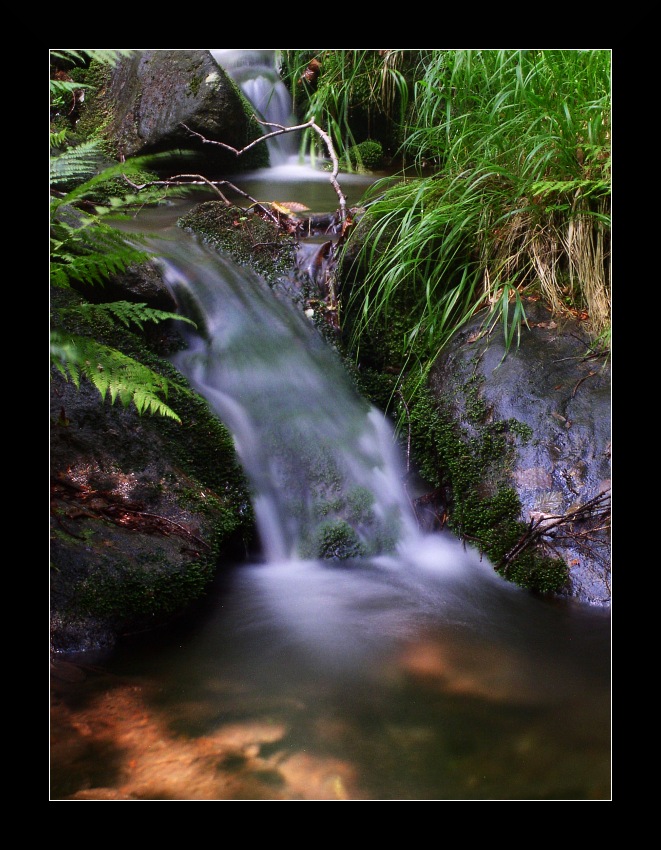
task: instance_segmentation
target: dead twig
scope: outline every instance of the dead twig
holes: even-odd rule
[[[235,206],[220,190],[220,186],[227,186],[234,192],[249,201],[251,205],[257,207],[277,224],[278,220],[277,216],[263,204],[228,180],[212,181],[199,174],[179,174],[165,180],[158,180],[137,184],[124,174],[123,178],[134,190],[139,191],[149,187],[156,186],[172,187],[179,186],[207,186],[218,194],[225,206],[230,207]]]
[[[396,394],[400,400],[405,410],[407,419],[407,439],[406,462],[406,472],[409,473],[410,469],[411,439],[411,422],[409,409],[402,392],[398,390]]]
[[[84,505],[84,508],[78,508],[76,512],[67,514],[67,518],[72,519],[83,517],[93,518],[102,517],[120,526],[137,525],[142,521],[149,523],[163,534],[167,534],[167,528],[177,529],[177,533],[195,541],[210,552],[211,547],[187,528],[179,523],[167,517],[145,511],[139,503],[128,503],[108,492],[100,492],[91,488],[79,485],[63,476],[54,476],[53,485],[73,492],[73,496],[55,492],[54,496],[62,501],[75,502]],[[60,526],[73,537],[79,537],[64,526],[54,507],[51,513]]]
[[[593,376],[598,373],[591,371],[577,382],[571,394],[571,398],[574,398],[580,384],[588,378]]]
[[[254,120],[262,126],[275,127],[276,129],[259,137],[241,149],[236,148],[223,142],[208,139],[201,134],[182,123],[184,128],[204,144],[214,144],[232,153],[237,157],[250,150],[258,144],[276,136],[287,133],[310,129],[317,133],[323,141],[333,164],[333,169],[329,179],[338,197],[339,203],[341,220],[346,219],[346,197],[342,191],[337,179],[339,172],[339,161],[331,138],[313,119],[303,124],[288,127],[276,123],[263,121],[253,115]]]
[[[610,513],[610,491],[605,491],[592,498],[585,503],[561,515],[544,515],[531,519],[526,531],[517,542],[501,559],[496,566],[496,570],[501,570],[506,573],[511,562],[526,549],[541,538],[549,536],[551,531],[563,526],[563,533],[568,537],[577,538],[582,532],[566,531],[566,527],[575,522],[583,522],[596,517],[606,519]],[[587,533],[594,533],[595,529],[589,529]]]

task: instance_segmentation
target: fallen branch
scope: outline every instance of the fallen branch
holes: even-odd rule
[[[175,529],[174,533],[195,541],[207,550],[211,550],[211,546],[183,525],[165,516],[145,511],[141,504],[129,503],[107,491],[102,492],[78,484],[62,476],[53,476],[53,501],[58,498],[65,502],[75,502],[84,505],[65,515],[69,519],[84,517],[93,519],[102,517],[117,525],[142,530],[152,530],[167,535],[171,529]],[[67,528],[53,505],[52,514],[60,526],[71,536],[79,537]],[[72,491],[68,495],[61,490]]]
[[[166,180],[149,181],[141,184],[136,184],[124,174],[123,178],[133,189],[137,191],[154,186],[162,186],[166,187],[177,186],[201,186],[206,185],[216,192],[227,207],[233,206],[232,202],[220,191],[220,186],[227,186],[233,191],[251,202],[251,205],[256,206],[278,224],[278,217],[264,205],[229,181],[225,180],[212,181],[200,174],[180,174]]]
[[[339,161],[330,137],[322,128],[317,125],[313,119],[303,124],[287,127],[276,123],[263,121],[253,116],[256,122],[264,126],[278,128],[261,136],[244,147],[239,149],[225,143],[208,139],[182,123],[183,127],[194,136],[201,140],[202,144],[211,144],[219,146],[238,157],[251,149],[256,145],[269,139],[283,134],[307,129],[311,129],[318,134],[324,143],[333,164],[333,170],[329,179],[339,199],[340,214],[342,222],[346,217],[346,198],[337,180],[339,172]]]
[[[496,566],[496,570],[502,570],[505,574],[511,562],[527,548],[540,539],[544,537],[550,536],[550,532],[563,526],[563,532],[566,527],[575,522],[584,522],[595,517],[605,521],[610,515],[610,490],[597,495],[582,505],[561,515],[544,515],[531,519],[526,531],[512,548],[501,559]],[[582,533],[573,531],[569,533],[565,532],[567,537],[579,537]],[[608,528],[607,524],[601,528]],[[590,533],[596,529],[589,529]]]

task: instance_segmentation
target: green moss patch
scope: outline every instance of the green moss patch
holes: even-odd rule
[[[294,239],[287,235],[273,222],[264,218],[252,211],[236,206],[228,206],[220,201],[209,201],[198,205],[178,221],[179,226],[197,234],[210,244],[226,252],[241,266],[250,266],[271,283],[292,270],[296,260],[296,245]]]
[[[436,402],[428,390],[419,391],[408,410],[412,441],[412,455],[423,477],[439,492],[444,494],[448,507],[448,526],[455,533],[480,549],[507,579],[525,588],[542,593],[560,592],[568,582],[568,567],[562,559],[551,558],[535,548],[526,549],[510,561],[507,557],[527,530],[526,524],[520,521],[521,504],[515,491],[504,482],[504,472],[513,462],[517,441],[531,439],[531,431],[515,421],[489,421],[488,412],[479,395],[479,378],[468,381],[464,388],[471,427],[470,433],[458,425],[448,410]]]

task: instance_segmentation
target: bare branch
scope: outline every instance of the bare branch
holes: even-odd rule
[[[346,198],[337,180],[339,169],[339,161],[330,137],[322,128],[317,125],[313,119],[303,124],[287,127],[271,122],[265,122],[253,115],[254,120],[262,126],[273,127],[277,129],[262,136],[240,149],[234,147],[225,143],[208,139],[182,123],[183,127],[194,136],[201,140],[203,144],[214,144],[234,154],[238,157],[260,143],[277,136],[287,133],[310,129],[317,133],[323,141],[333,164],[333,171],[328,178],[335,191],[339,200],[340,213],[342,222],[346,217]]]
[[[409,409],[402,392],[399,389],[396,394],[400,400],[405,410],[407,419],[407,430],[408,428],[407,439],[406,464],[406,469],[407,475],[410,470],[411,437],[411,422]]]
[[[561,528],[565,537],[577,539],[608,528],[608,524],[597,528],[589,528],[586,532],[573,531],[571,523],[595,519],[608,521],[610,514],[610,490],[601,493],[574,509],[562,515],[545,515],[532,518],[527,529],[517,542],[501,559],[497,565],[497,569],[502,569],[506,572],[511,562],[523,551],[541,538],[548,537],[551,531],[556,529]]]
[[[166,180],[151,181],[141,184],[137,184],[130,180],[126,175],[122,175],[127,183],[133,188],[138,191],[151,186],[189,186],[204,185],[208,186],[217,193],[228,208],[233,205],[220,190],[220,186],[226,186],[252,203],[250,204],[257,207],[278,224],[278,217],[260,202],[227,180],[212,181],[200,174],[180,174]]]

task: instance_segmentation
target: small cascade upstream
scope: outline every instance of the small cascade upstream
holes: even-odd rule
[[[253,50],[215,49],[210,51],[216,61],[236,83],[249,102],[253,105],[258,116],[264,121],[285,126],[292,126],[297,123],[291,109],[291,98],[276,68],[276,50]],[[276,167],[297,158],[297,137],[293,134],[285,134],[271,138],[268,142],[271,164]],[[265,127],[264,132],[270,132],[273,128]]]

